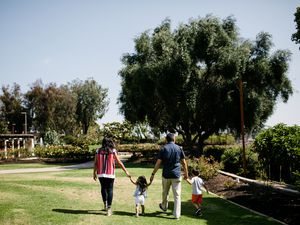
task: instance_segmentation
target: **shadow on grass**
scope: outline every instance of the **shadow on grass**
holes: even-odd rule
[[[105,211],[95,210],[83,210],[67,209],[52,209],[52,211],[61,213],[72,214],[91,214],[100,215],[104,215],[106,214]]]
[[[237,206],[222,199],[215,197],[203,198],[202,215],[200,216],[195,215],[195,208],[190,200],[182,202],[182,215],[192,218],[205,220],[208,225],[234,224],[241,225],[253,225],[251,224],[260,225],[273,225],[280,224],[269,217],[265,217],[252,212],[246,209]],[[173,202],[170,202],[169,209],[173,209]],[[217,212],[218,216],[215,216]]]
[[[169,219],[173,219],[175,218],[167,217],[172,215],[172,213],[168,213],[167,211],[167,213],[158,211],[154,212],[148,213],[147,212],[143,215],[140,215],[140,217],[153,217]],[[124,216],[135,216],[135,213],[131,212],[119,211],[113,211],[114,216],[115,215]]]

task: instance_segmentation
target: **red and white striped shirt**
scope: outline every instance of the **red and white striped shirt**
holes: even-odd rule
[[[100,177],[111,178],[115,178],[115,159],[116,149],[110,149],[108,150],[103,148],[99,148],[96,152],[97,162],[97,176]]]

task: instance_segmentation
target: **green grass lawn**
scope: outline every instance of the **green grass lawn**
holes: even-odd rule
[[[61,172],[18,174],[0,175],[0,224],[4,225],[15,224],[35,224],[39,225],[44,224],[139,224],[174,224],[229,225],[263,224],[266,225],[274,225],[279,223],[236,206],[226,201],[211,195],[204,195],[203,216],[199,217],[194,216],[194,208],[190,200],[191,188],[184,180],[182,188],[182,218],[178,221],[173,219],[171,209],[166,213],[162,213],[158,207],[161,197],[161,186],[160,171],[156,176],[154,182],[148,189],[148,197],[146,200],[146,215],[136,218],[133,194],[135,187],[125,175],[122,170],[117,169],[117,177],[115,183],[113,205],[113,215],[108,218],[102,210],[103,204],[101,199],[99,183],[92,180],[92,169],[83,169]],[[126,165],[134,179],[141,174],[147,177],[151,174],[153,168],[141,168],[134,166]],[[169,199],[172,200],[172,193]],[[172,201],[170,205],[172,208]]]

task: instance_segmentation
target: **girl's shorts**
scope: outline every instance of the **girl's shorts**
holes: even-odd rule
[[[145,201],[145,199],[144,195],[138,195],[140,196],[136,196],[135,199],[135,203],[136,205],[141,204],[139,205],[144,205]]]
[[[202,204],[202,194],[198,195],[196,195],[192,194],[192,203],[201,204]]]

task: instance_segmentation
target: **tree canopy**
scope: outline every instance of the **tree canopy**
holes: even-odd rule
[[[97,119],[101,119],[104,115],[107,110],[108,104],[107,95],[108,89],[104,88],[100,85],[93,79],[90,78],[84,81],[75,80],[71,85],[72,90],[76,93],[77,98],[76,109],[76,119],[82,128],[84,134],[87,134],[88,129]]]
[[[11,88],[8,86],[2,86],[2,93],[0,96],[0,133],[6,133],[14,129],[16,134],[24,131],[24,115],[25,111],[27,115],[27,121],[28,131],[38,132],[43,135],[47,132],[56,132],[59,134],[79,134],[81,129],[85,135],[90,126],[95,124],[98,118],[102,118],[108,106],[107,93],[107,89],[103,88],[94,80],[90,78],[84,81],[76,80],[66,85],[57,86],[54,82],[44,85],[42,81],[38,80],[31,84],[30,88],[25,94],[21,93],[20,87],[17,83]]]
[[[30,116],[28,117],[32,119],[33,130],[38,131],[44,133],[48,130],[54,130],[60,133],[72,133],[75,127],[75,119],[76,97],[67,86],[63,85],[62,84],[59,88],[55,83],[51,83],[47,85],[43,85],[42,81],[38,80],[32,84],[30,89],[25,95],[25,104]]]
[[[296,24],[296,31],[293,35],[292,33],[292,42],[293,40],[296,44],[300,44],[300,7],[297,7],[296,11],[294,15],[295,17],[294,21]],[[300,50],[300,47],[299,48]]]
[[[6,132],[9,130],[14,132],[15,133],[20,133],[24,132],[24,115],[22,115],[22,112],[26,110],[23,106],[23,95],[21,92],[20,87],[18,84],[14,83],[14,84],[11,88],[8,86],[2,86],[2,95],[0,95],[0,116],[1,120],[0,125],[0,129],[2,132]]]
[[[164,20],[161,25],[155,28],[151,34],[149,30],[144,32],[135,39],[135,53],[125,54],[122,59],[124,67],[119,71],[122,81],[122,88],[119,98],[120,110],[130,122],[143,121],[147,119],[152,127],[158,128],[162,131],[175,131],[183,135],[185,143],[191,146],[197,142],[201,147],[204,140],[214,133],[218,133],[220,130],[229,129],[238,133],[240,129],[240,120],[239,89],[237,83],[241,79],[244,83],[244,98],[245,126],[247,133],[262,127],[264,123],[273,112],[274,106],[279,98],[286,102],[292,93],[292,86],[287,76],[288,64],[291,53],[285,50],[278,50],[271,53],[272,42],[270,34],[263,32],[258,34],[255,41],[247,40],[240,38],[234,17],[229,17],[223,20],[209,15],[204,18],[192,19],[186,24],[182,24],[172,32],[170,19]]]

